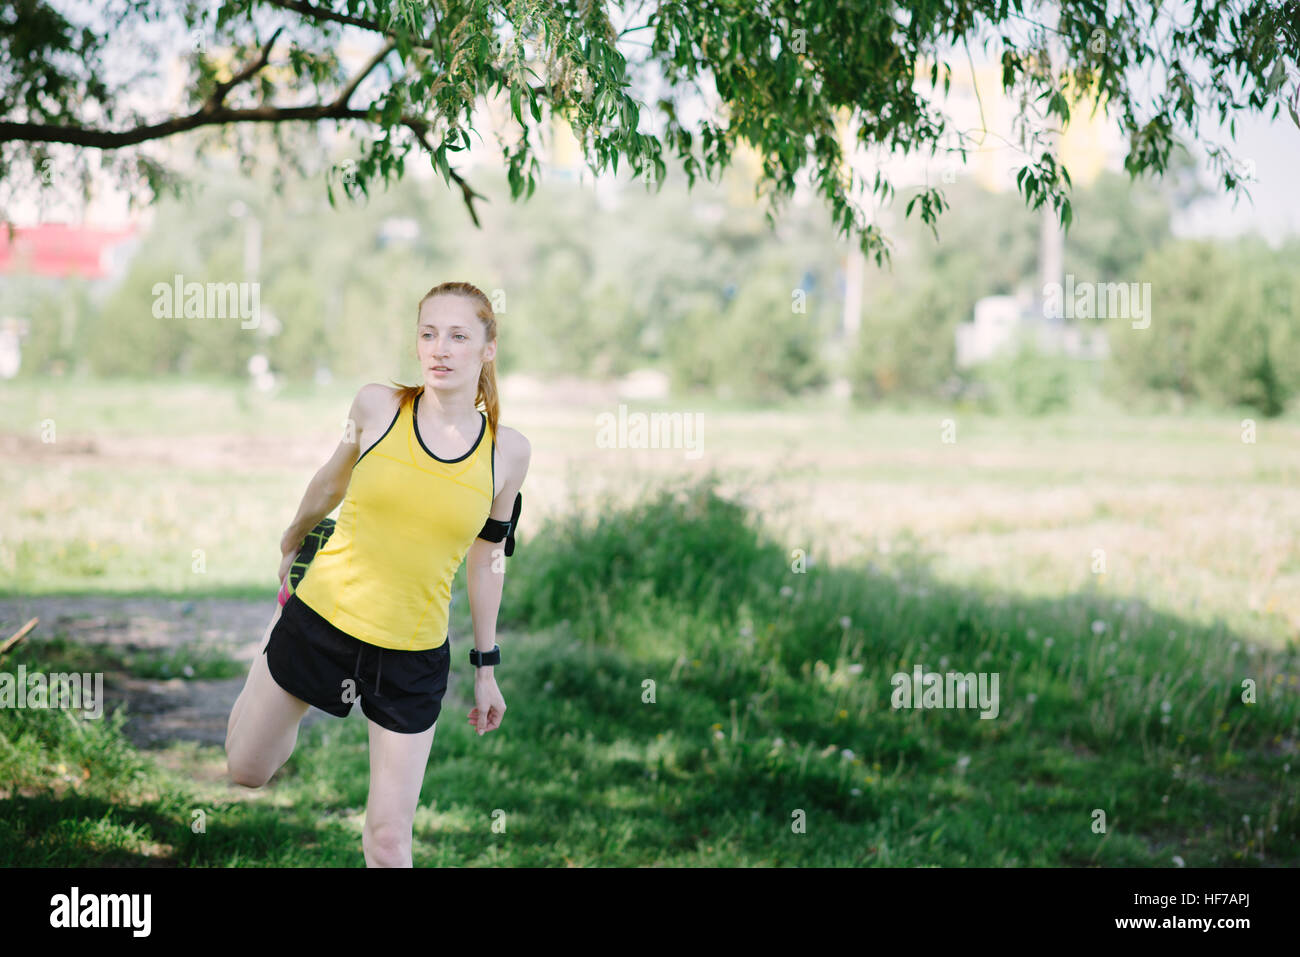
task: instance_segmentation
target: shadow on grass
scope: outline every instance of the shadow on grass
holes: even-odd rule
[[[5,866],[92,867],[263,866],[313,866],[311,848],[319,845],[330,827],[301,819],[305,816],[279,807],[248,805],[231,814],[234,806],[207,807],[201,833],[192,832],[193,813],[154,802],[130,804],[76,794],[57,796],[52,793],[10,797],[0,803],[5,810],[0,828],[0,860]]]

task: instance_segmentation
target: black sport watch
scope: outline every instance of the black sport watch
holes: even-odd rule
[[[471,648],[469,652],[469,657],[472,664],[476,667],[487,665],[494,666],[500,664],[500,652],[499,645],[494,644],[493,649],[487,652],[481,652],[476,648]]]

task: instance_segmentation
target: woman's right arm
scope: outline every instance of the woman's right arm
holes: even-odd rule
[[[361,387],[353,401],[343,437],[331,458],[312,478],[293,520],[283,534],[280,545],[283,557],[296,554],[306,536],[318,523],[338,506],[345,496],[353,467],[359,458],[364,424],[370,421],[367,413],[376,395],[374,390],[387,388],[381,385],[372,384]]]

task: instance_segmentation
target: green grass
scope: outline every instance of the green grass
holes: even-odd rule
[[[478,738],[455,708],[444,706],[415,822],[415,865],[918,866],[1170,866],[1176,854],[1188,865],[1273,866],[1300,863],[1296,752],[1300,715],[1296,646],[1255,647],[1230,632],[1094,589],[1041,598],[952,584],[932,575],[924,552],[900,547],[866,561],[816,564],[799,573],[788,548],[753,515],[722,495],[713,479],[664,484],[631,507],[603,506],[542,527],[511,569],[501,621],[509,663],[497,675],[510,710],[502,731]],[[369,784],[365,721],[325,721],[303,732],[289,762],[261,793],[223,783],[221,749],[177,745],[164,760],[135,752],[122,738],[118,717],[88,722],[59,712],[0,709],[0,779],[13,785],[0,813],[0,865],[361,866],[360,829]],[[983,721],[974,710],[894,710],[890,677],[919,662],[928,670],[999,673],[1000,714]],[[72,648],[34,640],[24,653],[28,666],[56,670]],[[1256,703],[1241,703],[1242,679],[1256,682]],[[468,665],[456,661],[453,682],[469,682]],[[1097,809],[1105,813],[1105,833],[1092,829]]]
[[[151,647],[142,648],[71,640],[58,632],[52,637],[38,639],[41,660],[58,662],[62,669],[79,673],[110,671],[126,672],[136,677],[165,680],[179,677],[195,679],[225,679],[245,675],[248,669],[219,648],[197,643],[176,647],[161,648]],[[19,656],[5,663],[5,668],[11,672],[23,659]],[[28,664],[29,669],[59,670],[34,662]]]

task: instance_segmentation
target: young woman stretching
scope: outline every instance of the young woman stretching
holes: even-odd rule
[[[369,725],[370,781],[362,844],[367,866],[412,866],[412,825],[450,666],[449,615],[451,581],[464,560],[473,626],[476,706],[467,715],[480,734],[499,728],[506,707],[493,674],[500,655],[494,638],[507,556],[511,555],[531,446],[521,432],[499,425],[495,375],[496,319],[487,296],[469,283],[444,283],[431,289],[417,305],[417,350],[424,385],[398,388],[369,383],[356,394],[342,443],[310,483],[297,515],[281,539],[281,600],[229,719],[226,746],[230,779],[247,787],[262,787],[293,753],[300,721],[311,705],[344,718],[358,697]],[[291,595],[286,576],[306,537],[342,501],[338,522]]]

